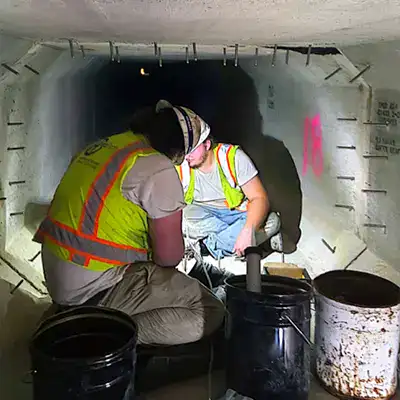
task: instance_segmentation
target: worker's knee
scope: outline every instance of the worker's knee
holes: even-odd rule
[[[150,345],[177,345],[195,342],[211,334],[221,326],[223,318],[223,307],[221,302],[221,306],[213,307],[213,309],[205,309],[195,308],[197,309],[173,308],[174,307],[156,309],[151,311],[133,316],[138,326],[138,343]]]
[[[225,313],[225,308],[222,302],[217,299],[216,304],[211,308],[206,309],[203,315],[198,315],[194,318],[197,320],[192,326],[192,329],[188,330],[185,335],[185,339],[187,343],[191,342],[195,342],[200,340],[211,335],[221,327],[224,321]]]

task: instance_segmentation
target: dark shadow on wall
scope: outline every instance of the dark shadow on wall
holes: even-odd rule
[[[100,138],[125,129],[131,116],[136,109],[142,106],[155,104],[158,99],[164,98],[174,103],[187,106],[193,109],[211,125],[213,136],[219,141],[238,144],[250,155],[260,172],[260,176],[265,186],[269,196],[272,210],[281,212],[282,228],[285,238],[285,252],[293,251],[293,244],[297,244],[301,236],[300,225],[302,210],[302,195],[299,177],[292,157],[283,142],[271,136],[264,136],[257,92],[252,80],[242,69],[231,66],[222,67],[221,62],[204,61],[189,64],[183,63],[164,63],[162,68],[153,63],[124,62],[120,64],[106,64],[95,77],[96,93],[96,124]],[[139,74],[142,67],[149,76]],[[266,130],[268,134],[268,121],[264,121]]]
[[[302,194],[300,181],[294,161],[289,151],[285,146],[283,142],[271,136],[275,132],[268,132],[268,121],[264,121],[264,132],[271,135],[263,135],[263,121],[260,113],[258,95],[252,79],[242,70],[234,67],[228,68],[221,67],[221,85],[218,112],[212,126],[216,137],[221,141],[239,144],[249,154],[259,170],[261,179],[267,191],[273,211],[281,212],[282,228],[284,235],[285,251],[291,252],[291,244],[297,244],[301,236],[301,232],[299,227],[302,213]]]

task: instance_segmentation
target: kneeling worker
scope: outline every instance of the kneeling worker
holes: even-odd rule
[[[134,318],[139,328],[138,343],[172,345],[193,342],[211,334],[220,327],[224,316],[224,305],[197,280],[189,277],[175,269],[183,257],[184,247],[182,232],[182,210],[185,205],[181,184],[173,164],[179,164],[191,148],[184,137],[176,114],[173,110],[157,108],[143,112],[135,117],[130,131],[108,137],[89,146],[74,157],[57,188],[46,218],[41,224],[34,238],[38,242],[42,243],[42,259],[47,288],[55,304],[64,307],[80,305],[98,305],[121,310]]]
[[[243,256],[245,249],[250,246],[263,244],[271,239],[270,244],[272,250],[281,251],[279,238],[280,220],[278,215],[274,212],[270,213],[268,196],[258,175],[258,171],[249,157],[240,147],[229,144],[215,144],[210,136],[210,127],[201,119],[201,130],[192,130],[188,125],[187,130],[193,133],[191,139],[191,151],[186,155],[185,160],[177,169],[183,186],[187,206],[184,210],[184,228],[187,232],[187,236],[194,241],[201,241],[214,258],[218,259],[223,257],[232,255]]]

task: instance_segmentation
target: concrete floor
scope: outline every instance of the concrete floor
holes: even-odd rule
[[[5,298],[0,298],[1,311],[0,318],[0,390],[2,400],[32,400],[32,387],[29,381],[29,375],[30,363],[27,345],[32,331],[39,317],[48,306],[48,299],[44,298],[38,301],[32,298],[27,291],[19,289],[11,296],[10,290],[20,278],[9,272],[5,281],[4,269],[2,267],[3,277],[0,281],[0,295]],[[148,394],[142,400],[179,400],[183,399],[198,400],[209,400],[209,389],[208,376],[202,376],[194,379],[168,386]],[[217,372],[212,375],[211,386],[212,400],[219,400],[225,392],[223,372]],[[309,400],[327,400],[335,398],[321,388],[313,379]],[[225,265],[232,271],[238,274],[244,273],[245,263],[236,261]],[[274,257],[271,261],[275,261]]]
[[[179,400],[183,399],[198,400],[205,400],[209,399],[207,377],[205,376],[175,385],[172,385],[154,392],[148,395],[144,400]],[[224,382],[222,373],[213,375],[212,398],[214,400],[219,400],[221,395],[225,392]],[[309,396],[309,400],[326,400],[335,399],[335,398],[322,389],[315,381],[312,381],[311,391]]]
[[[26,373],[29,369],[29,359],[26,346],[17,346],[2,358],[0,366],[0,380],[2,400],[32,400],[32,384],[23,382],[25,381],[30,382]],[[195,400],[209,400],[208,379],[206,375],[201,377],[165,387],[148,394],[139,400],[182,400],[186,399]],[[212,400],[219,400],[225,391],[223,372],[213,373],[212,380]],[[328,400],[334,398],[326,392],[313,380],[309,400]]]

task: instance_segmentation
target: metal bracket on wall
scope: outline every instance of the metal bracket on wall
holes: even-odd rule
[[[350,205],[336,204],[335,203],[335,207],[338,208],[344,208],[349,210],[350,211],[354,211],[355,209],[354,207]]]
[[[381,193],[385,195],[387,195],[387,190],[379,189],[362,189],[362,192],[365,193]]]
[[[327,242],[325,239],[321,238],[322,243],[325,245],[325,248],[326,246],[333,255],[336,251],[336,245],[335,247],[331,247]]]
[[[355,177],[353,176],[337,176],[336,178],[339,180],[346,180],[355,181]]]
[[[22,211],[20,212],[14,212],[9,214],[11,217],[23,215],[25,213]]]
[[[158,46],[157,42],[154,42],[154,54],[156,58],[158,55]]]
[[[116,61],[117,63],[121,63],[119,48],[119,46],[115,46],[115,53]]]
[[[389,126],[390,124],[390,122],[389,121],[383,122],[385,123],[379,122],[365,121],[367,122],[362,123],[366,125],[383,126]]]
[[[86,57],[86,55],[85,50],[83,45],[80,45],[81,55],[82,53],[82,58],[85,59]]]
[[[41,251],[39,251],[30,259],[27,260],[30,262],[34,262],[36,259],[41,253]]]
[[[68,40],[69,44],[70,54],[71,58],[74,58],[75,57],[74,52],[74,47],[73,40],[71,39]]]
[[[306,62],[306,66],[309,66],[310,64],[311,59],[312,45],[309,45],[308,49]]]
[[[114,47],[112,42],[110,40],[109,42],[109,47],[110,57],[110,61],[113,62],[115,60],[114,55]]]
[[[347,270],[363,253],[364,255],[364,252],[368,249],[366,245],[365,248],[360,251],[359,254],[358,254],[342,269]]]
[[[223,47],[223,66],[226,66],[227,64],[227,48],[225,47]]]
[[[6,64],[7,63],[2,63],[1,66],[12,73],[16,75],[19,75],[19,72],[14,69]]]
[[[234,66],[237,67],[238,65],[238,46],[239,48],[238,44],[235,44],[235,49],[234,62]]]
[[[19,181],[10,181],[9,184],[11,186],[15,185],[27,183],[26,182],[25,180],[21,180]]]
[[[18,275],[31,286],[39,293],[43,295],[47,295],[48,293],[44,291],[39,287],[25,275],[7,259],[0,255],[0,260],[4,262],[8,267]]]
[[[194,61],[197,62],[198,60],[197,51],[197,47],[196,43],[194,43],[192,44],[193,50]]]
[[[7,126],[19,126],[24,124],[24,122],[7,122]]]
[[[15,291],[23,284],[24,280],[22,278],[16,286],[14,286],[14,287],[10,292],[10,294],[14,294]]]
[[[347,146],[345,145],[339,145],[335,147],[338,149],[354,150],[356,149],[356,146],[352,145]]]
[[[289,64],[290,50],[288,49],[287,48],[286,53],[285,62],[287,66]]]
[[[40,75],[39,71],[38,71],[30,66],[26,64],[25,63],[24,67],[33,73],[37,75]]]
[[[363,69],[354,77],[349,81],[349,83],[353,83],[354,81],[360,77],[367,71],[371,68],[371,65],[368,65]]]
[[[19,146],[21,147],[9,147],[8,146],[7,151],[11,151],[22,150],[26,148],[23,146]]]
[[[357,118],[355,117],[338,117],[337,120],[340,121],[357,121]]]
[[[161,68],[163,67],[162,52],[161,47],[158,47],[158,55],[159,67]]]
[[[383,229],[384,233],[385,234],[386,234],[386,230],[387,226],[384,224],[367,223],[364,223],[363,225],[364,227],[375,228],[379,228]]]
[[[342,67],[338,67],[338,68],[324,78],[324,80],[328,80],[338,73],[342,70]]]
[[[272,58],[271,65],[273,67],[275,67],[276,63],[277,51],[278,47],[277,44],[275,44]]]
[[[185,51],[186,60],[186,64],[189,64],[190,63],[189,58],[189,48],[190,47],[186,46]]]
[[[370,159],[376,158],[377,159],[384,159],[388,160],[388,156],[384,155],[365,154],[364,153],[363,158]]]
[[[254,66],[258,66],[259,49],[257,46],[255,49],[254,62]]]

